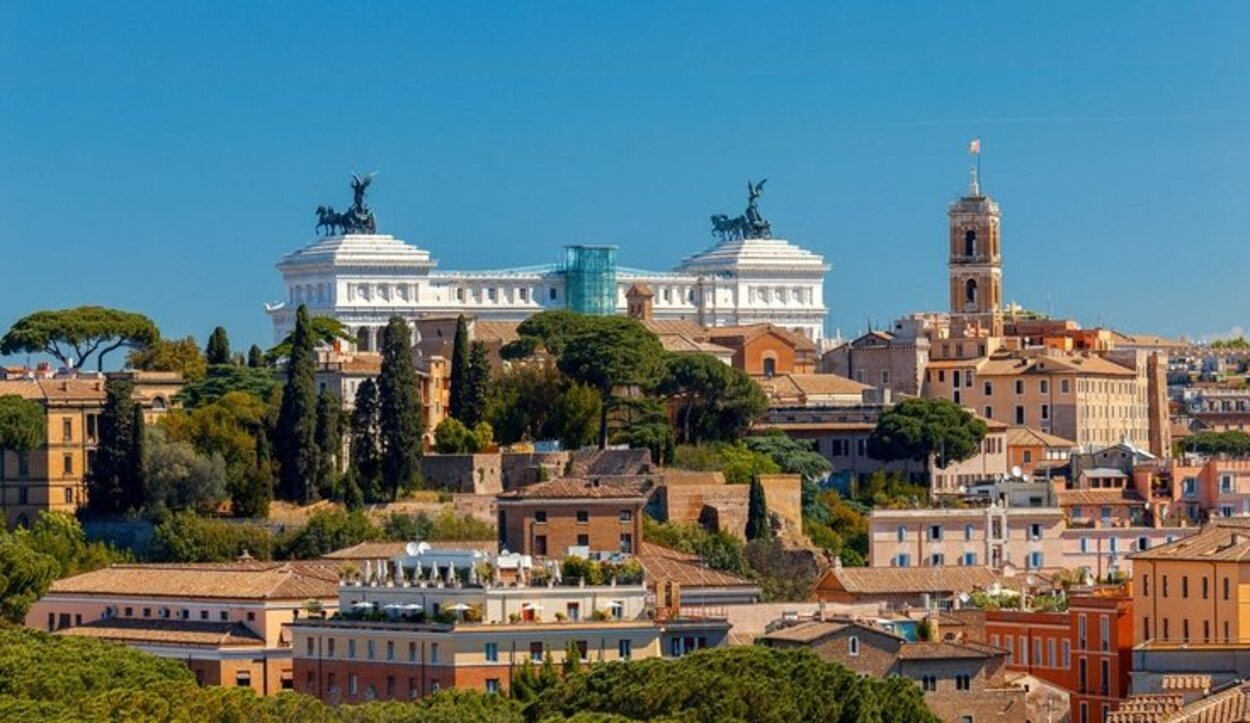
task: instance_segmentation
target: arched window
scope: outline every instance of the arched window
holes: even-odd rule
[[[977,283],[975,279],[968,279],[965,285],[965,301],[968,303],[976,303],[977,299]]]
[[[372,351],[370,347],[370,331],[368,327],[361,327],[357,333],[357,347],[358,351]]]
[[[162,397],[158,396],[153,398],[152,406],[153,410],[159,411],[163,411],[167,409],[167,405],[165,399]]]
[[[977,238],[975,230],[969,230],[965,233],[964,246],[964,256],[976,256],[976,240]]]
[[[763,373],[768,379],[776,375],[776,360],[771,357],[763,358]]]

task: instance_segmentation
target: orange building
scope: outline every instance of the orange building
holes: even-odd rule
[[[283,626],[294,621],[313,606],[332,613],[338,606],[339,563],[331,561],[301,562],[265,562],[248,560],[230,563],[117,565],[55,581],[47,594],[32,606],[25,619],[28,628],[119,642],[159,656],[181,660],[193,671],[199,684],[250,687],[262,696],[293,688],[290,634]]]
[[[584,548],[591,552],[617,552],[634,555],[642,538],[642,510],[645,498],[638,484],[621,484],[569,478],[564,478],[531,485],[496,496],[500,549],[540,557],[563,557],[571,547]]]
[[[707,329],[707,342],[733,350],[732,365],[750,375],[770,376],[789,373],[810,374],[816,372],[817,360],[816,347],[812,341],[802,334],[769,324],[756,324],[736,327],[716,327]]]
[[[1133,604],[1127,590],[1119,589],[1069,596],[1066,612],[1039,612],[1015,610],[990,610],[985,613],[986,635],[990,644],[1008,650],[1007,670],[1028,674],[1064,689],[1069,693],[1072,723],[1104,723],[1129,691],[1129,671],[1133,641]]]

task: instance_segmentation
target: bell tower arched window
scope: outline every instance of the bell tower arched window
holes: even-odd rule
[[[969,230],[965,232],[964,243],[964,255],[970,257],[976,255],[976,244],[977,236],[975,230]]]
[[[970,304],[975,304],[977,301],[977,292],[978,294],[977,281],[974,279],[968,279],[965,285],[965,301]]]

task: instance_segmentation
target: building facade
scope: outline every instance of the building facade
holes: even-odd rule
[[[24,620],[28,628],[119,642],[155,655],[184,661],[201,684],[251,688],[259,694],[270,695],[293,687],[290,636],[284,626],[313,609],[332,613],[338,606],[338,563],[241,561],[232,563],[118,565],[56,581],[45,596],[33,605]]]
[[[1123,589],[1096,594],[1073,594],[1068,597],[1068,609],[1063,612],[1044,612],[1013,610],[990,610],[984,614],[988,644],[1008,651],[1006,670],[1013,672],[1026,673],[1066,690],[1069,694],[1071,723],[1105,723],[1129,691],[1129,667],[1133,644],[1132,599]]]
[[[576,548],[583,556],[594,552],[635,554],[642,539],[642,511],[646,497],[635,483],[615,483],[569,478],[563,478],[504,492],[496,497],[500,549],[528,555],[561,558]]]
[[[1021,569],[1036,570],[1059,568],[1063,556],[1061,537],[1065,524],[1062,511],[1056,508],[1004,507],[995,502],[984,508],[947,509],[874,510],[869,517],[869,565],[873,567],[969,567],[986,566],[999,570],[1009,564]]]
[[[826,312],[823,298],[825,273],[830,269],[821,256],[780,239],[728,239],[682,260],[673,271],[655,272],[617,266],[614,247],[568,246],[560,263],[491,271],[440,271],[431,253],[392,236],[349,234],[322,238],[283,257],[276,266],[283,277],[284,300],[265,306],[274,324],[275,339],[281,339],[293,328],[295,311],[302,303],[315,315],[330,316],[342,322],[356,338],[359,351],[377,351],[380,332],[392,315],[412,320],[427,316],[468,315],[486,321],[519,321],[546,309],[570,309],[586,313],[627,313],[627,293],[634,285],[645,285],[653,295],[650,301],[651,315],[658,320],[688,320],[706,328],[768,323],[818,341],[823,338]]]

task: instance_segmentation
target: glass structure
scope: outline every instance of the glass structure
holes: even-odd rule
[[[616,314],[617,291],[616,278],[616,246],[570,245],[565,247],[564,271],[567,308],[580,313],[598,315]]]

